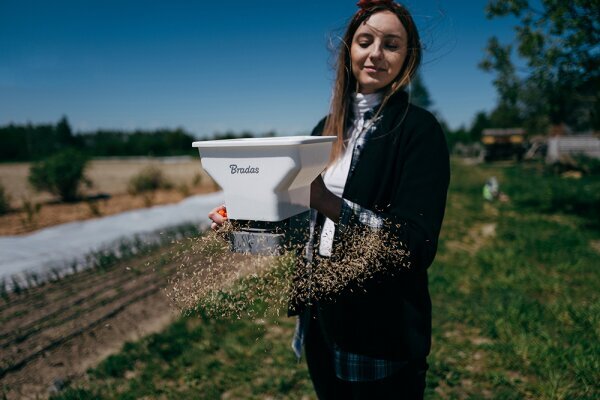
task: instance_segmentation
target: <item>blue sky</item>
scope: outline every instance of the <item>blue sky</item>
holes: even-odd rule
[[[0,0],[0,125],[11,123],[54,123],[65,114],[76,131],[88,131],[100,128],[129,130],[182,127],[200,137],[227,130],[264,132],[274,130],[283,135],[307,133],[327,111],[333,77],[332,56],[327,44],[333,43],[356,8],[356,0],[258,1],[130,1],[124,0],[54,1]],[[493,77],[477,68],[488,38],[495,34],[504,42],[511,40],[514,21],[506,19],[486,20],[484,13],[485,0],[476,1],[410,0],[405,3],[413,13],[426,47],[422,74],[440,116],[453,128],[470,122],[476,111],[492,109],[497,95],[491,83]]]

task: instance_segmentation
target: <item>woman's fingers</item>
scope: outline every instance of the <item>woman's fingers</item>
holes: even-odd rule
[[[210,211],[208,215],[209,219],[213,221],[210,227],[214,230],[218,229],[227,219],[227,215],[225,206],[221,205]]]

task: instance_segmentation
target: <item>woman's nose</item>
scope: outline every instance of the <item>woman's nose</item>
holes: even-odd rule
[[[380,46],[373,46],[369,55],[371,59],[377,59],[375,60],[381,59],[383,53]]]

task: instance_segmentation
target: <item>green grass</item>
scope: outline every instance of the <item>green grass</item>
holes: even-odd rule
[[[524,209],[547,214],[556,213],[565,213],[579,216],[585,219],[590,228],[597,230],[600,226],[600,173],[594,168],[595,174],[584,174],[580,179],[559,178],[552,168],[539,164],[534,163],[529,165],[510,167],[503,172],[506,177],[506,190],[516,204]]]
[[[600,393],[596,378],[600,365],[599,357],[600,307],[598,292],[600,285],[598,270],[600,255],[592,249],[589,242],[600,239],[598,231],[581,228],[590,224],[587,220],[562,214],[549,214],[546,209],[537,212],[529,206],[525,207],[514,200],[506,204],[488,204],[480,201],[476,191],[487,176],[496,175],[508,190],[518,186],[525,190],[526,182],[539,186],[528,172],[518,174],[517,167],[501,168],[490,167],[466,168],[454,165],[454,178],[439,256],[431,270],[430,278],[434,309],[434,345],[430,361],[431,366],[428,383],[429,398],[560,399],[596,399]],[[476,230],[483,225],[495,225],[496,236],[486,238],[481,235],[469,235],[470,230]],[[472,244],[470,248],[456,247],[455,242]],[[553,185],[565,185],[559,178],[554,178]]]
[[[564,206],[554,214],[545,208],[523,203],[515,191],[547,184],[563,187],[574,184],[557,177],[544,176],[544,182],[534,181],[530,171],[518,171],[524,167],[464,166],[455,161],[447,212],[437,259],[430,269],[430,289],[434,308],[433,347],[429,360],[427,399],[594,399],[600,397],[597,374],[600,369],[600,348],[599,253],[591,245],[600,241],[600,233],[586,217]],[[268,305],[256,301],[251,307],[253,317],[237,319],[213,318],[202,312],[179,320],[163,332],[125,345],[121,352],[108,358],[89,372],[86,381],[55,395],[53,399],[110,399],[165,398],[169,399],[272,398],[284,399],[315,398],[304,362],[297,363],[289,347],[294,321],[282,316],[261,316]],[[487,203],[482,200],[481,189],[485,179],[494,174],[512,199],[507,203]],[[598,185],[598,177],[586,179],[585,185]]]
[[[53,398],[58,399],[76,398],[71,395],[77,390],[81,398],[116,398],[121,399],[154,398],[187,399],[196,398],[219,399],[225,391],[233,398],[251,398],[254,393],[261,396],[269,394],[278,398],[296,399],[298,393],[310,393],[311,387],[305,367],[297,363],[289,347],[289,335],[293,328],[293,320],[284,317],[278,318],[245,320],[229,320],[200,318],[181,318],[162,333],[152,335],[138,342],[126,344],[120,353],[107,358],[98,366],[87,373],[91,383],[84,388],[69,389]]]

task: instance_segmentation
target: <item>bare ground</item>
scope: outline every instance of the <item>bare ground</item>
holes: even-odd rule
[[[45,398],[55,390],[70,382],[82,379],[87,369],[95,366],[107,356],[120,350],[123,344],[162,330],[181,314],[166,294],[169,276],[175,273],[178,266],[176,243],[153,254],[120,264],[107,270],[87,270],[18,294],[3,295],[0,301],[0,398],[17,399]],[[86,173],[95,185],[85,194],[106,193],[111,197],[107,199],[67,204],[60,204],[48,194],[35,193],[27,185],[28,163],[0,164],[0,181],[6,189],[16,210],[0,217],[0,235],[22,234],[61,223],[100,217],[147,206],[178,202],[189,195],[212,192],[218,188],[200,167],[200,162],[192,159],[128,159],[124,160],[93,160]],[[174,189],[157,191],[149,196],[132,196],[126,192],[129,179],[149,165],[158,165],[173,185]],[[41,205],[40,211],[29,217],[22,207],[24,201]],[[205,255],[187,253],[186,262],[203,265]],[[166,256],[168,263],[158,262]]]
[[[59,386],[76,378],[108,355],[119,350],[125,341],[134,340],[163,328],[176,317],[177,313],[163,292],[166,280],[163,274],[143,265],[152,258],[131,262],[108,271],[87,270],[58,281],[0,300],[0,378],[3,391],[8,398],[27,398],[46,397],[55,385]]]
[[[120,350],[123,344],[162,330],[178,316],[179,312],[165,294],[168,278],[177,268],[174,245],[160,251],[160,255],[155,254],[120,264],[108,270],[87,270],[18,294],[4,294],[0,301],[0,397],[11,399],[46,398],[51,392],[72,381],[81,379],[87,369],[96,365],[107,356]],[[93,186],[83,193],[89,195],[104,193],[111,195],[108,199],[67,204],[58,203],[51,195],[33,192],[27,183],[29,163],[0,164],[0,181],[9,195],[14,211],[0,217],[0,235],[22,234],[58,224],[99,217],[148,206],[177,202],[190,195],[215,191],[217,187],[201,168],[198,160],[185,159],[149,159],[93,160],[85,174],[93,181]],[[127,193],[127,186],[130,178],[149,165],[158,165],[173,185],[172,190],[159,190],[148,196],[134,196]],[[28,215],[23,207],[25,202],[41,205],[39,211]],[[188,262],[202,263],[201,254],[188,255]],[[156,260],[166,255],[171,260],[164,265]]]
[[[126,341],[135,341],[149,334],[162,330],[180,314],[167,295],[168,279],[175,274],[182,262],[178,254],[181,244],[175,244],[142,258],[119,264],[108,270],[87,270],[24,292],[0,299],[0,375],[1,393],[9,399],[23,399],[46,398],[55,390],[66,384],[83,379],[86,369],[95,366],[107,356],[120,350]],[[185,263],[205,266],[207,257],[199,252],[195,254],[186,251]],[[245,262],[241,256],[232,260],[231,268],[237,268]],[[166,263],[158,260],[164,260],[165,256],[170,260]]]

